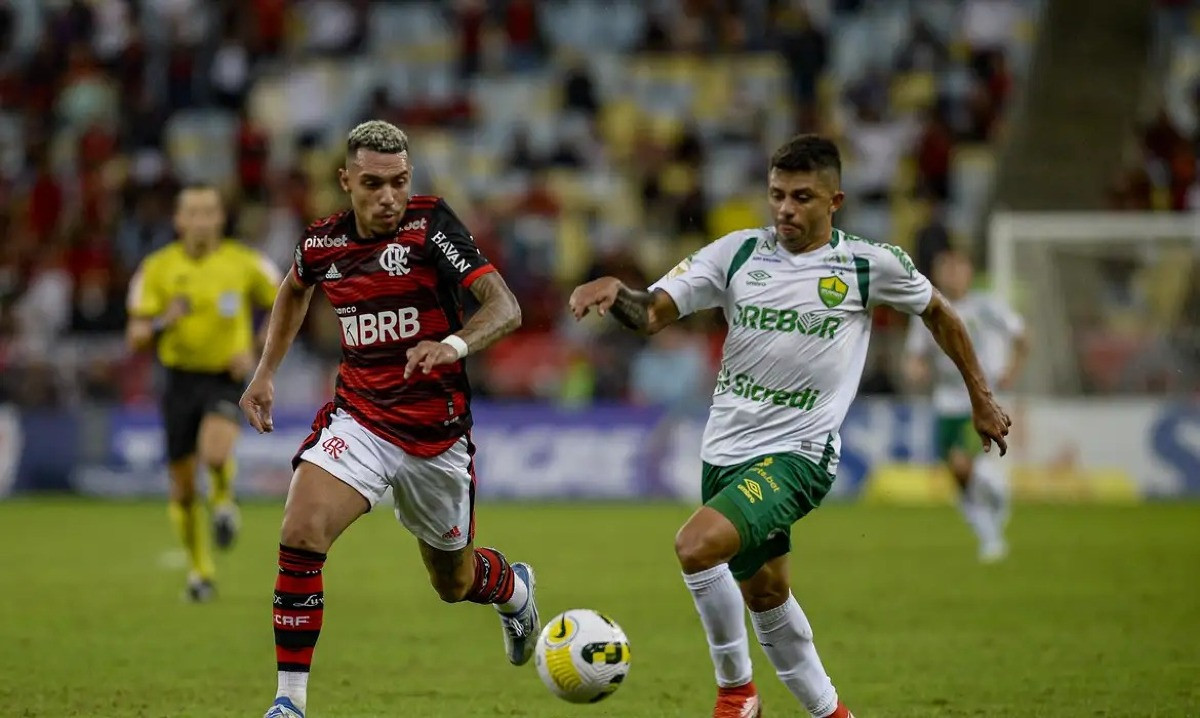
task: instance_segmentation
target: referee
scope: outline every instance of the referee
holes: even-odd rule
[[[233,449],[240,429],[238,404],[244,380],[255,365],[252,308],[271,308],[282,276],[262,254],[222,235],[226,217],[221,195],[214,186],[198,185],[184,188],[177,198],[174,220],[179,239],[144,258],[129,287],[127,341],[135,351],[155,347],[161,364],[166,368],[166,384],[161,404],[165,427],[170,486],[169,515],[190,560],[186,597],[199,603],[214,596],[214,568],[207,543],[207,532],[196,490],[197,459],[210,475],[209,503],[216,546],[225,549],[233,544],[239,521],[232,488],[235,471]]]

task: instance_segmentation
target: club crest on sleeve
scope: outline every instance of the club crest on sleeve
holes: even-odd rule
[[[687,272],[692,265],[694,254],[684,259],[668,272],[667,277],[668,279],[677,277]]]

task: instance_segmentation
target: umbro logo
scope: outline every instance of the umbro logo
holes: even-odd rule
[[[754,286],[765,286],[766,280],[770,279],[772,275],[766,271],[761,269],[752,271],[747,274],[751,281],[748,283]]]
[[[341,279],[343,276],[337,268],[336,269],[336,264],[331,263],[330,267],[324,277],[325,280]]]

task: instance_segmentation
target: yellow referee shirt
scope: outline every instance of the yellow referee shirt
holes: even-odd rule
[[[271,308],[282,276],[264,255],[234,240],[227,239],[199,260],[187,254],[179,241],[153,253],[144,259],[131,282],[128,297],[128,311],[131,317],[152,318],[161,315],[177,297],[185,298],[189,312],[163,332],[156,347],[163,366],[186,371],[215,373],[226,371],[234,357],[251,349],[253,341],[252,306]]]

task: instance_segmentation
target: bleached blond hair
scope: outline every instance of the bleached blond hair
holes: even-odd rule
[[[390,123],[382,120],[370,120],[360,124],[350,131],[347,141],[347,156],[354,156],[360,148],[386,154],[398,154],[408,151],[408,137],[401,129]]]

